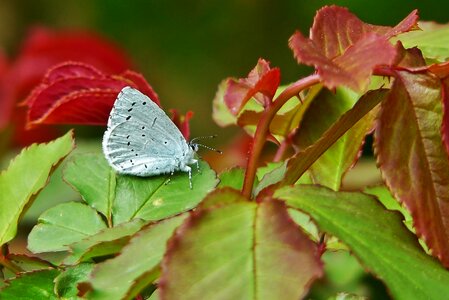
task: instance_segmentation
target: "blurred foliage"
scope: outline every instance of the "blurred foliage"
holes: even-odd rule
[[[421,20],[434,20],[438,22],[447,22],[448,18],[443,7],[449,4],[434,0],[424,2],[416,0],[410,1],[299,1],[295,0],[273,1],[268,0],[258,1],[243,0],[219,1],[171,1],[71,0],[63,1],[51,0],[20,1],[6,0],[0,2],[0,44],[9,55],[13,56],[30,27],[37,24],[55,28],[80,28],[97,32],[111,39],[127,51],[135,63],[136,69],[140,70],[158,93],[165,108],[175,107],[183,111],[192,110],[197,114],[192,121],[193,136],[218,132],[224,140],[236,129],[219,129],[211,120],[211,102],[219,82],[229,76],[241,77],[246,75],[260,56],[272,62],[272,66],[281,67],[283,84],[309,73],[311,69],[297,65],[287,44],[288,39],[297,28],[307,34],[316,10],[325,5],[335,4],[347,7],[364,21],[376,24],[394,25],[416,7],[420,10]]]

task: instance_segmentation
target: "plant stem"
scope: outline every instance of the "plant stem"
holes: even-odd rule
[[[7,246],[5,244],[0,251],[0,265],[8,269],[14,273],[16,274],[24,271],[24,270],[12,262],[6,257],[4,253],[6,252],[6,253],[8,252],[6,248],[3,248]]]
[[[282,142],[279,147],[273,159],[273,162],[279,162],[281,161],[283,156],[289,145],[288,137],[286,137]]]
[[[296,95],[303,90],[311,86],[320,82],[320,78],[318,74],[314,74],[297,81],[285,89],[267,108],[258,123],[250,152],[246,170],[242,193],[246,198],[250,199],[252,194],[252,190],[256,172],[257,164],[265,142],[269,128],[270,123],[278,111],[288,100]]]

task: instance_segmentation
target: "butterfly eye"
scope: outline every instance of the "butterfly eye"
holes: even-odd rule
[[[193,151],[197,152],[198,150],[198,144],[192,144],[190,145]]]

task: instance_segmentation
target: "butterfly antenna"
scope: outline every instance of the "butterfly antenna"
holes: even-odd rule
[[[202,136],[193,138],[190,142],[192,145],[196,140],[207,139],[211,138],[215,138],[218,136],[216,135],[211,135],[209,136]]]
[[[220,150],[213,148],[212,147],[201,144],[195,143],[195,145],[205,148],[209,150],[214,151],[220,154],[224,153]]]

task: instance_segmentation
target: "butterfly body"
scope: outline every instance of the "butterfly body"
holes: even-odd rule
[[[195,156],[197,148],[196,144],[191,144],[187,142],[179,130],[162,109],[149,98],[137,90],[126,86],[118,95],[108,121],[108,127],[103,138],[103,151],[108,162],[118,173],[145,177],[171,173],[178,171],[188,172],[191,186],[191,169],[189,165],[197,163]]]

